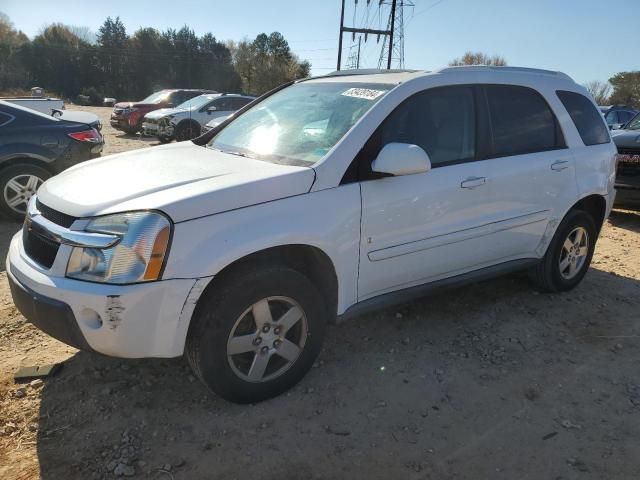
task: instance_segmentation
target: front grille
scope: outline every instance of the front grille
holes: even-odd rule
[[[41,213],[43,217],[50,221],[66,228],[69,228],[74,222],[77,218],[63,213],[53,209],[43,204],[36,198],[36,206],[37,210]]]
[[[23,228],[23,244],[26,254],[36,262],[46,268],[51,268],[54,262],[60,246],[57,242],[51,240],[33,231],[30,225],[29,219],[27,219]],[[36,208],[44,218],[58,225],[68,228],[73,224],[76,218],[53,209],[43,204],[36,197]]]
[[[640,155],[640,148],[639,148],[618,147],[618,153],[621,155]]]
[[[34,232],[25,224],[23,231],[23,244],[25,251],[29,257],[45,268],[51,268],[56,257],[59,248],[59,244],[42,237]]]

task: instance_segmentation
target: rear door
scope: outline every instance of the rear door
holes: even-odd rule
[[[556,221],[577,196],[574,159],[565,142],[564,137],[555,114],[543,96],[535,90],[527,87],[511,85],[488,85],[483,88],[486,93],[487,109],[492,132],[490,150],[492,210],[495,214],[498,229],[494,239],[504,259],[523,257],[538,257],[540,252],[536,253],[550,221]]]

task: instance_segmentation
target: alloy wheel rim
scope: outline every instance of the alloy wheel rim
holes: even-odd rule
[[[570,280],[580,273],[585,265],[589,247],[589,242],[588,233],[584,227],[576,227],[569,233],[562,246],[559,259],[559,267],[561,276],[566,280]]]
[[[242,380],[253,383],[260,383],[270,381],[284,374],[299,358],[305,346],[308,330],[308,324],[306,316],[299,304],[289,297],[275,296],[259,300],[244,311],[235,322],[227,341],[227,358],[233,372]]]
[[[18,175],[10,179],[5,185],[3,194],[6,205],[15,212],[21,214],[26,214],[27,208],[29,201],[43,182],[38,176],[29,174]]]

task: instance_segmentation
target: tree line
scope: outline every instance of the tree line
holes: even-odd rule
[[[211,32],[198,37],[188,26],[162,31],[149,27],[140,28],[129,36],[121,19],[108,17],[94,36],[86,27],[77,27],[56,23],[45,26],[32,40],[15,28],[7,16],[0,13],[0,91],[29,88],[36,85],[71,99],[80,94],[89,95],[96,102],[101,102],[103,97],[114,97],[119,100],[139,100],[162,88],[198,88],[258,95],[288,81],[309,76],[311,67],[308,61],[299,59],[291,50],[284,36],[278,32],[259,34],[255,39],[221,42]]]

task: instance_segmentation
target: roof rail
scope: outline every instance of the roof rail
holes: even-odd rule
[[[349,69],[347,70],[340,70],[334,71],[322,76],[325,77],[347,76],[356,75],[370,75],[377,74],[400,73],[414,73],[420,70],[402,69]]]
[[[535,68],[523,67],[500,66],[478,65],[464,65],[462,66],[454,66],[443,68],[433,72],[436,73],[447,73],[458,72],[464,70],[487,71],[498,71],[518,73],[525,73],[548,76],[553,76],[573,81],[571,77],[562,72]]]

